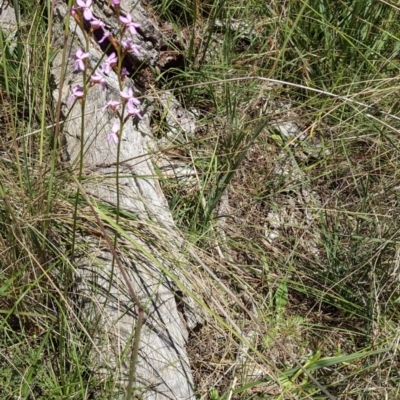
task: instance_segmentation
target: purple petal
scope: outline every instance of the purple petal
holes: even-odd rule
[[[104,27],[105,25],[105,23],[100,20],[96,18],[93,18],[90,22],[90,23],[93,28],[97,28]]]
[[[116,110],[116,107],[121,104],[120,103],[114,100],[112,100],[108,102],[102,109],[104,111],[108,108],[110,108],[114,110]],[[118,127],[117,132],[119,129],[119,125],[117,125]]]
[[[140,110],[135,107],[130,103],[128,103],[127,106],[128,115],[131,116],[136,116],[140,119],[142,119],[143,118],[140,113]]]
[[[102,109],[104,111],[108,109],[106,108],[112,108],[114,111],[115,109],[119,103],[116,101],[112,100],[108,102]]]
[[[103,76],[97,71],[90,77],[91,81],[95,84],[101,84],[102,89],[103,91],[107,89],[107,85],[105,80]]]
[[[129,30],[132,35],[136,35],[138,33],[134,26],[132,25],[130,25],[129,28]]]
[[[139,105],[141,104],[140,100],[134,97],[132,97],[129,99],[129,103],[131,103],[133,105]]]
[[[101,75],[96,71],[91,77],[90,79],[95,83],[99,83],[104,80],[104,77]]]
[[[83,96],[84,90],[83,92],[83,87],[80,85],[76,85],[73,89],[73,94],[77,96]]]
[[[133,53],[139,57],[140,56],[141,56],[140,50],[139,52],[140,47],[139,45],[135,45],[135,43],[132,47],[132,49],[131,49]]]
[[[71,104],[75,99],[76,98],[82,98],[84,94],[83,87],[79,85],[76,85],[72,90],[71,96],[70,96],[69,100],[69,104]]]
[[[119,139],[116,133],[112,133],[108,135],[107,140],[108,143],[113,142],[118,145]]]
[[[126,50],[130,50],[130,49],[132,45],[132,41],[129,39],[127,40],[123,40],[121,41],[122,47]]]
[[[128,23],[132,22],[132,18],[130,14],[129,13],[124,17],[125,16],[120,16],[119,18],[121,22],[125,24],[130,24]]]
[[[130,100],[132,98],[133,94],[133,90],[130,88],[124,88],[122,92],[121,90],[120,93],[121,97],[127,100]]]
[[[100,68],[103,73],[107,75],[110,73],[111,69],[110,65],[107,63],[104,64],[100,67],[102,68]]]
[[[111,33],[107,31],[104,31],[103,37],[98,41],[98,43],[102,43],[104,40],[110,36],[111,36]]]
[[[120,131],[120,127],[119,123],[114,123],[111,130],[112,130],[112,133],[116,134]]]
[[[85,9],[83,13],[83,17],[84,15],[85,20],[90,21],[93,17],[93,15],[90,9],[86,8]]]
[[[83,52],[82,49],[79,48],[76,52],[73,57],[77,60],[82,60],[89,57],[90,54],[88,53]]]
[[[74,64],[74,71],[83,71],[85,70],[85,66],[82,60],[78,59],[77,59]]]
[[[108,59],[107,61],[110,65],[115,64],[117,63],[118,59],[115,53],[112,53],[109,57],[108,55]]]

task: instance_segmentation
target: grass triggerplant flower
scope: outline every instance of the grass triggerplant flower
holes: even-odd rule
[[[119,19],[130,32],[132,35],[136,35],[138,33],[136,29],[140,27],[141,25],[132,21],[132,17],[131,14],[127,13],[125,17],[124,16],[120,16]]]
[[[142,119],[143,118],[141,114],[140,115],[140,110],[134,106],[131,102],[128,102],[126,106],[127,113],[128,117],[130,116],[134,116],[140,118],[138,119]]]
[[[126,39],[128,40],[122,40],[121,43],[122,46],[125,51],[132,51],[135,55],[139,56],[141,55],[139,51],[140,47],[140,45],[134,44],[132,40],[130,39]]]
[[[113,51],[113,53],[109,55],[107,59],[101,68],[102,72],[106,74],[107,75],[109,74],[113,66],[117,65],[118,59],[115,53]]]
[[[73,56],[74,60],[75,60],[74,65],[74,71],[84,71],[85,69],[85,64],[84,60],[89,57],[90,54],[85,52],[83,52],[83,50],[79,48]]]
[[[130,75],[129,74],[129,73],[126,67],[123,67],[121,70],[120,74],[122,79],[123,80]]]
[[[132,103],[132,105],[140,105],[140,99],[139,101],[136,97],[135,99],[132,88],[126,87],[122,90],[124,91],[120,91],[120,95],[125,102],[128,103]]]
[[[120,128],[120,127],[119,123],[114,123],[112,127],[111,132],[108,136],[107,138],[107,142],[114,142],[116,145],[119,141],[119,137],[118,135]]]
[[[90,8],[92,4],[92,0],[85,0],[87,1],[81,0],[76,0],[76,3],[79,9],[83,12],[83,16],[85,20],[90,21],[93,17],[92,10],[91,12]]]
[[[106,27],[105,26],[105,23],[98,19],[94,17],[89,21],[89,22],[93,30]]]
[[[72,92],[69,101],[70,105],[75,99],[78,99],[83,98],[84,94],[84,88],[80,85],[76,85],[72,90]]]
[[[117,101],[113,100],[109,101],[102,109],[102,111],[104,111],[109,108],[113,110],[113,111],[117,111],[117,105],[118,107],[121,103]]]
[[[98,43],[102,43],[109,37],[113,35],[108,31],[104,29],[103,32],[103,36],[99,41],[98,39]]]
[[[104,77],[99,71],[95,71],[90,78],[92,84],[100,84],[102,87],[103,91],[107,89],[106,81]]]

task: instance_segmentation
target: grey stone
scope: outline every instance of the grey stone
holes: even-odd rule
[[[82,74],[73,73],[71,60],[66,67],[64,85],[60,84],[63,52],[59,52],[53,63],[53,72],[56,85],[53,95],[56,102],[61,91],[63,116],[66,120],[63,125],[65,162],[76,171],[80,162],[82,147],[85,176],[83,183],[86,191],[101,202],[119,207],[135,215],[138,221],[131,224],[139,230],[132,229],[128,238],[120,238],[119,245],[125,241],[128,252],[120,253],[120,259],[139,298],[145,306],[145,321],[142,332],[135,387],[142,388],[140,395],[145,399],[194,399],[192,374],[185,348],[188,333],[184,321],[178,311],[176,297],[176,288],[171,277],[175,275],[190,292],[190,286],[174,267],[174,260],[182,258],[174,237],[177,231],[166,201],[153,169],[151,150],[155,148],[150,125],[151,108],[146,100],[145,88],[150,82],[137,82],[136,77],[157,63],[162,36],[156,25],[150,20],[140,3],[132,1],[121,1],[122,11],[130,11],[135,21],[141,23],[140,33],[133,38],[134,42],[142,46],[140,58],[131,53],[127,59],[133,68],[139,68],[134,80],[127,79],[123,84],[132,88],[142,101],[143,120],[129,120],[123,127],[118,165],[118,145],[106,141],[116,117],[112,112],[103,110],[104,104],[113,99],[118,100],[119,84],[118,78],[112,70],[107,78],[108,91],[103,91],[99,85],[92,86],[87,93],[82,135],[81,107],[78,101],[72,108],[68,101],[73,87],[82,83]],[[93,330],[93,339],[97,349],[93,353],[93,359],[98,366],[98,373],[115,376],[121,387],[126,387],[130,365],[123,361],[123,353],[129,354],[137,318],[137,310],[119,270],[113,263],[111,254],[102,238],[87,237],[82,239],[90,251],[79,261],[77,291],[82,300],[82,309],[89,320],[98,328]],[[107,1],[94,1],[93,12],[97,18],[107,23],[110,29],[117,29],[117,21]],[[66,2],[58,0],[56,4],[54,25],[55,45],[62,45],[62,28],[68,12]],[[71,17],[68,44],[68,53],[73,55],[78,47],[86,48],[85,36]],[[89,42],[90,57],[87,64],[89,73],[105,58],[104,49],[93,37]],[[201,322],[189,297],[185,305],[188,319],[191,325]],[[117,194],[116,178],[119,168],[119,198]]]

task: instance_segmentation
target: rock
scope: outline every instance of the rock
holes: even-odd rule
[[[17,23],[15,10],[11,7],[10,2],[6,1],[0,1],[0,26],[2,30],[6,37],[6,43],[9,44],[9,51],[12,52],[15,48],[17,43],[15,39],[17,31]]]
[[[178,312],[175,287],[172,276],[179,276],[179,271],[174,270],[173,257],[179,257],[180,251],[171,232],[178,234],[166,201],[155,175],[149,150],[155,147],[150,124],[151,107],[146,100],[146,89],[151,85],[150,66],[156,66],[163,37],[155,24],[150,20],[139,2],[121,0],[121,11],[127,13],[130,9],[134,20],[141,24],[139,32],[133,39],[141,48],[139,57],[133,52],[126,57],[126,68],[135,72],[132,79],[127,79],[124,83],[125,87],[130,87],[142,102],[143,120],[129,120],[123,127],[118,165],[118,145],[106,141],[117,119],[112,111],[102,109],[108,101],[119,99],[119,81],[113,70],[106,78],[108,90],[103,91],[99,84],[88,89],[85,106],[84,131],[82,136],[81,105],[77,102],[73,108],[68,101],[73,87],[82,83],[82,74],[72,73],[72,61],[68,62],[63,85],[61,81],[62,50],[53,61],[53,74],[57,85],[52,96],[57,102],[60,90],[63,103],[64,161],[76,169],[79,164],[83,145],[83,163],[85,178],[82,182],[87,192],[98,201],[116,206],[118,202],[121,209],[137,216],[137,222],[133,221],[129,237],[121,237],[117,243],[130,251],[119,251],[119,256],[137,295],[145,308],[145,319],[141,335],[139,358],[137,366],[135,387],[140,388],[142,399],[194,399],[192,374],[185,348],[187,333],[185,324]],[[137,310],[124,281],[103,238],[82,237],[89,249],[79,262],[77,292],[80,296],[81,308],[88,320],[93,322],[93,340],[97,348],[93,354],[99,374],[114,374],[121,387],[126,387],[129,370],[129,358],[137,315]],[[106,22],[108,31],[117,30],[117,20],[107,1],[94,1],[93,14],[100,20]],[[63,25],[69,12],[65,1],[58,0],[55,7],[54,36],[56,46],[63,44]],[[104,58],[107,46],[100,45],[98,36],[94,35],[88,45],[89,58],[87,65],[90,74]],[[71,18],[68,43],[68,54],[74,54],[77,48],[86,49],[85,37],[75,20]],[[193,324],[201,323],[201,319],[194,310],[195,306],[186,295],[187,320]],[[119,168],[119,200],[117,196],[116,176]],[[190,285],[180,276],[180,281],[190,291]]]

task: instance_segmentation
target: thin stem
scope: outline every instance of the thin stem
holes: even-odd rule
[[[80,183],[82,179],[83,169],[83,164],[85,137],[84,133],[85,131],[85,106],[88,87],[87,84],[87,72],[86,67],[83,71],[83,97],[81,101],[81,125],[80,148],[80,155],[79,170],[78,179]],[[78,205],[79,199],[79,190],[77,190],[75,200],[74,215],[73,230],[73,234],[71,250],[71,255],[74,255],[76,236],[77,214]],[[79,25],[84,36],[85,40],[85,51],[88,52],[89,46],[89,42],[88,37],[84,29],[82,21],[80,20],[81,23]]]
[[[59,84],[58,96],[56,108],[56,118],[54,126],[53,145],[51,161],[49,185],[48,189],[47,208],[47,213],[49,213],[51,204],[51,197],[53,182],[54,173],[57,161],[57,156],[59,141],[61,117],[62,93],[62,88],[64,84],[66,64],[68,46],[67,46],[69,35],[69,30],[70,16],[68,12],[64,28],[64,37],[61,64],[62,65]],[[68,6],[71,7],[72,0],[70,0]],[[46,126],[45,129],[48,129],[53,126]],[[52,7],[54,7],[54,3],[53,1]]]
[[[140,340],[140,336],[144,319],[144,313],[143,309],[139,309],[138,314],[138,319],[135,328],[135,333],[130,363],[129,370],[129,376],[127,389],[126,394],[126,400],[130,400],[132,398],[133,384],[135,382],[136,374],[136,365],[138,357],[139,346]]]

